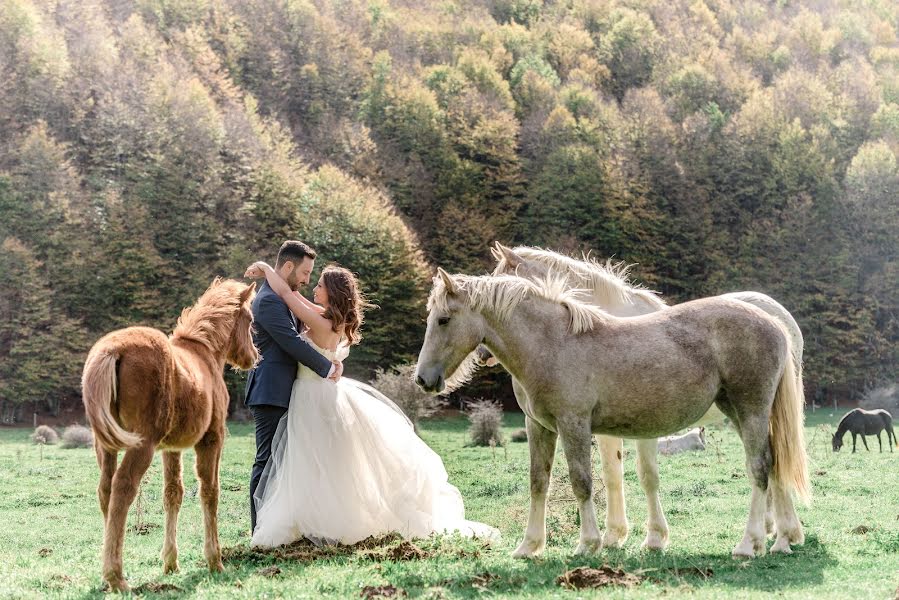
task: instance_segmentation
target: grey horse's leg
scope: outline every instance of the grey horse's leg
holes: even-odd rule
[[[870,450],[868,446],[866,441],[866,437],[864,434],[860,434],[860,436],[862,440],[866,450],[870,452]]]
[[[658,439],[641,439],[636,442],[637,450],[637,471],[640,482],[646,496],[648,505],[648,511],[646,527],[647,534],[640,548],[656,550],[662,550],[667,546],[669,530],[667,522],[661,505],[659,491],[659,478],[657,457]]]
[[[882,446],[881,433],[882,432],[878,431],[877,436],[878,440],[879,448],[880,453],[882,453]]]
[[[853,448],[852,453],[856,453],[856,449],[857,435],[855,432],[852,432],[853,444]]]
[[[768,479],[772,464],[772,456],[768,435],[769,415],[755,414],[746,416],[740,423],[739,430],[746,454],[747,470],[752,487],[752,495],[749,514],[743,538],[732,551],[734,558],[760,556],[765,553],[766,532],[764,523],[766,510]]]
[[[779,480],[772,476],[769,480],[769,501],[773,502],[776,525],[776,539],[770,550],[773,553],[791,553],[790,544],[804,544],[804,533],[793,503],[790,493]]]
[[[602,542],[593,502],[593,491],[591,449],[592,436],[589,415],[579,419],[574,416],[569,422],[559,421],[558,426],[568,464],[572,488],[579,505],[579,512],[581,524],[579,542],[574,554],[580,555],[597,553],[601,550]]]
[[[627,520],[623,484],[623,440],[617,438],[599,435],[598,442],[607,502],[607,507],[603,540],[603,546],[612,547],[621,547],[627,538],[629,528]]]
[[[557,438],[557,434],[545,428],[528,416],[526,421],[530,458],[530,510],[524,539],[511,555],[516,558],[528,558],[540,553],[545,548],[546,536],[545,515],[547,492],[550,481],[552,465],[554,460]]]

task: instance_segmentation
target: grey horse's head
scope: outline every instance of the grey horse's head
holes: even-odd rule
[[[515,275],[533,280],[547,277],[550,273],[550,267],[538,261],[529,260],[517,253],[511,248],[505,246],[498,242],[494,242],[494,245],[491,249],[491,253],[496,260],[497,264],[492,274],[495,275]]]
[[[832,446],[833,452],[839,452],[842,447],[843,443],[842,437],[838,437],[835,433],[832,437]]]
[[[467,293],[458,286],[450,275],[438,267],[438,275],[434,279],[434,283],[428,303],[429,313],[424,341],[419,356],[415,376],[416,383],[426,391],[439,393],[444,390],[446,382],[484,337],[484,321],[480,314],[470,309]]]
[[[514,275],[533,280],[544,278],[550,274],[550,268],[542,263],[524,258],[511,248],[505,246],[496,240],[490,250],[497,263],[492,275]],[[482,344],[476,348],[474,360],[477,365],[491,367],[496,366],[498,362],[491,352]]]

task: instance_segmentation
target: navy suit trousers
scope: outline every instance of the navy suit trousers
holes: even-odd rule
[[[250,489],[251,532],[255,530],[256,522],[256,507],[253,497],[257,488],[266,464],[270,458],[272,441],[279,422],[283,415],[287,412],[287,408],[270,405],[250,405],[250,410],[253,415],[255,424],[256,445],[257,451],[251,474]]]

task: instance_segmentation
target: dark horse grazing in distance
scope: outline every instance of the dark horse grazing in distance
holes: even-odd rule
[[[838,452],[843,444],[843,438],[847,430],[852,433],[853,445],[852,453],[856,453],[856,438],[860,434],[866,450],[870,450],[865,439],[866,435],[877,435],[881,453],[882,451],[881,431],[887,430],[888,444],[892,453],[894,445],[899,445],[892,424],[892,417],[888,411],[881,409],[870,411],[855,409],[846,414],[841,420],[838,426],[837,431],[833,436],[832,441],[833,452]]]
[[[176,535],[177,516],[183,497],[181,451],[193,447],[196,454],[196,470],[205,523],[205,557],[210,571],[223,570],[217,527],[219,488],[219,463],[224,440],[228,395],[222,372],[226,364],[249,370],[259,358],[250,333],[253,320],[250,306],[256,286],[217,278],[193,307],[184,310],[171,337],[148,327],[130,327],[107,334],[90,349],[82,377],[84,407],[93,430],[100,471],[99,500],[104,519],[103,576],[112,591],[127,591],[122,559],[127,512],[156,450],[163,450],[166,527],[162,556],[165,574],[178,570]],[[121,463],[117,465],[119,450],[126,450]]]

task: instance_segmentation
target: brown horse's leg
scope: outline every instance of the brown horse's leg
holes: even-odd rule
[[[108,517],[108,509],[110,498],[113,477],[115,473],[117,465],[118,453],[105,450],[95,440],[95,450],[100,470],[100,479],[98,487],[98,497],[102,514],[104,518],[104,528]]]
[[[164,482],[164,504],[166,515],[166,527],[164,544],[162,552],[163,570],[166,574],[178,571],[177,526],[178,513],[182,503],[184,492],[182,477],[182,456],[180,451],[163,452]]]
[[[137,493],[141,478],[151,464],[155,447],[145,442],[143,445],[126,451],[122,461],[113,478],[104,540],[103,559],[103,577],[109,584],[112,591],[125,591],[129,589],[123,575],[123,563],[122,559],[127,512]]]
[[[224,569],[221,559],[221,552],[219,542],[217,524],[217,512],[219,496],[219,466],[224,436],[210,431],[195,447],[196,455],[196,472],[199,483],[199,491],[203,507],[205,530],[205,539],[204,552],[210,571],[217,572]]]

